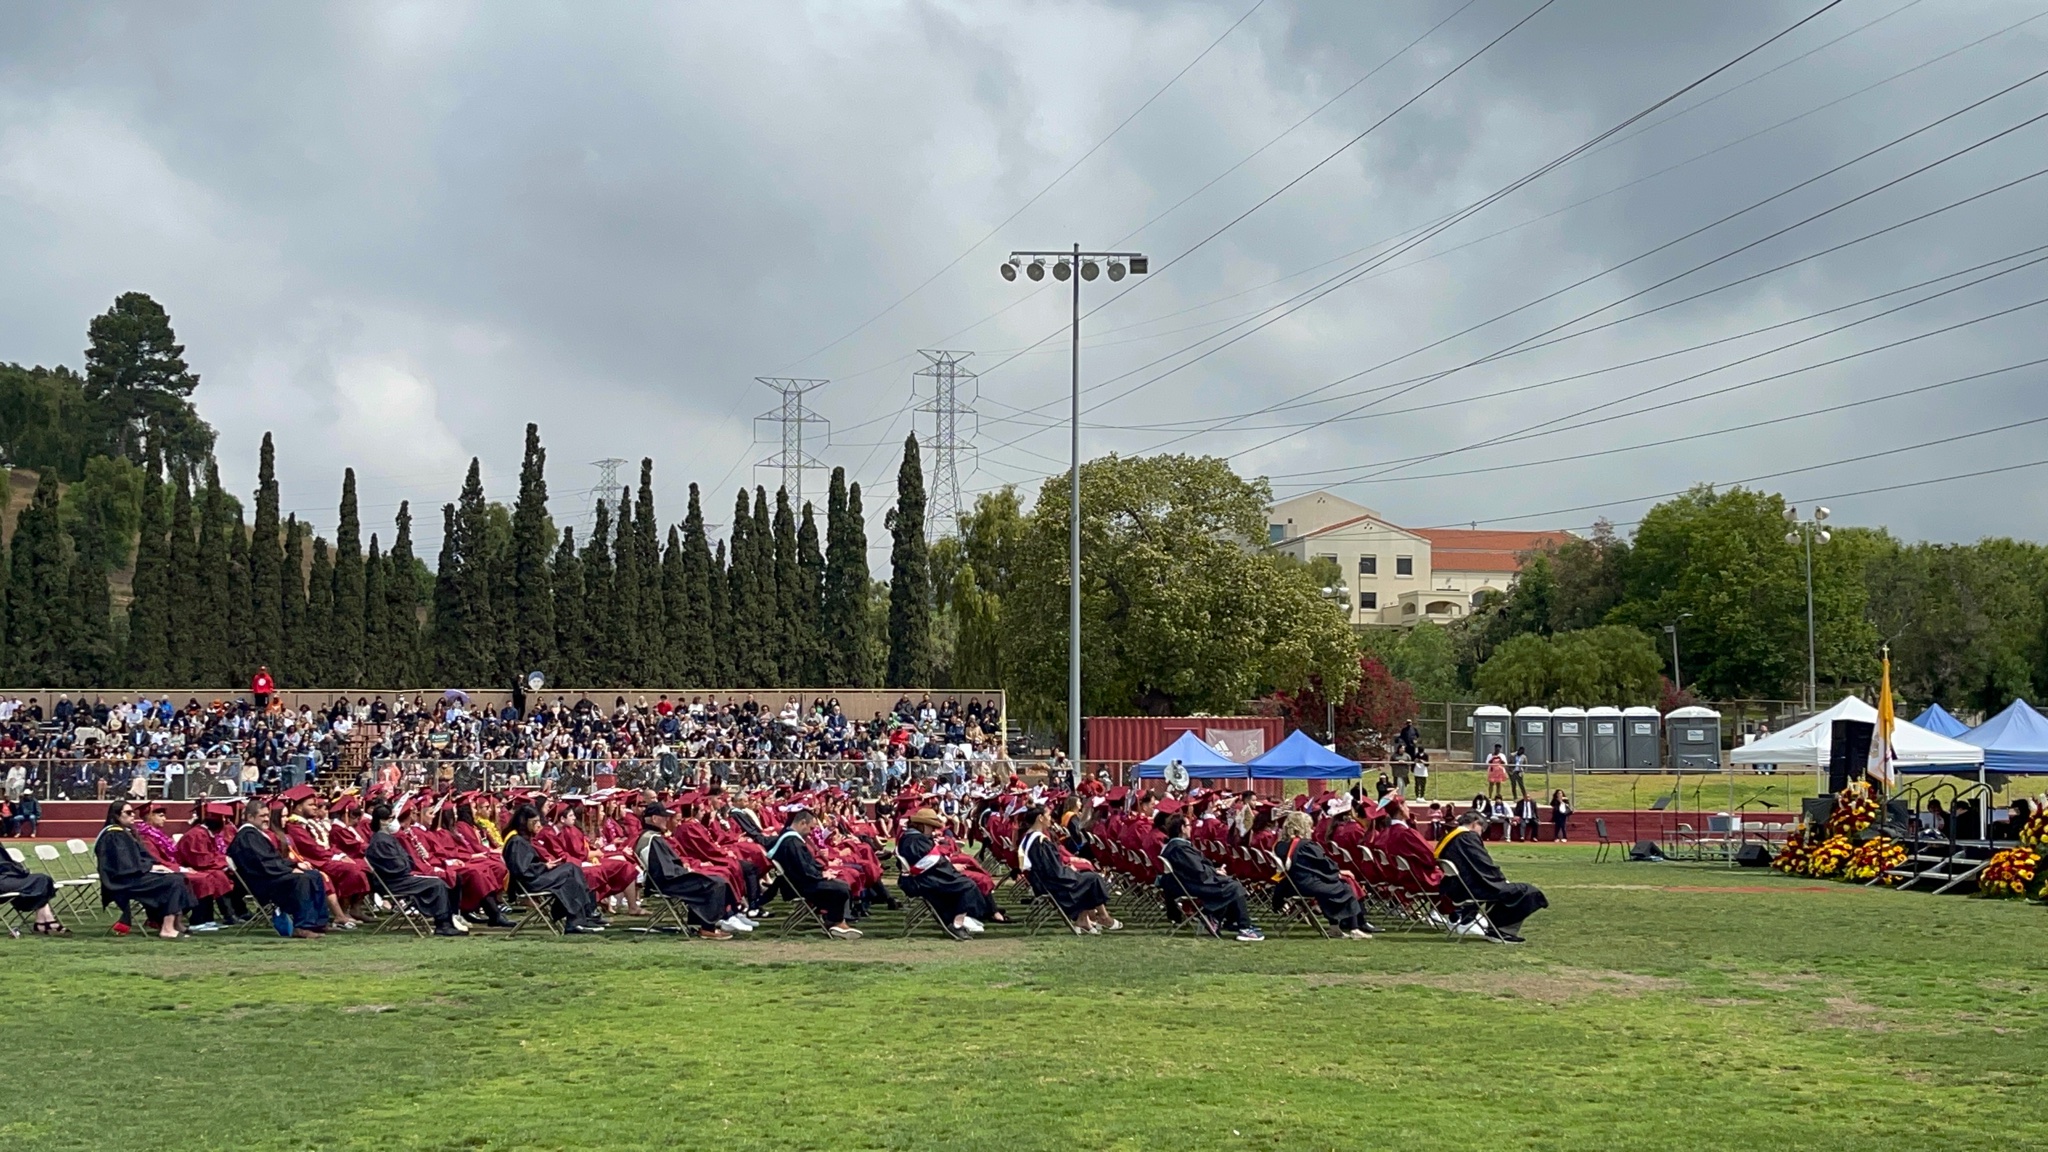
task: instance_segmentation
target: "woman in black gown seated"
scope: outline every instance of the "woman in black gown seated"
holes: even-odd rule
[[[1339,869],[1312,836],[1312,823],[1306,812],[1290,810],[1282,820],[1280,835],[1273,850],[1281,862],[1294,890],[1302,896],[1313,900],[1332,925],[1353,939],[1368,939],[1374,930],[1367,920],[1359,886],[1350,874]]]
[[[156,864],[132,831],[138,819],[134,805],[124,800],[109,804],[106,822],[94,845],[103,906],[117,904],[123,908],[122,925],[128,924],[132,915],[131,903],[141,903],[153,918],[161,921],[159,935],[165,939],[176,939],[185,934],[180,929],[181,918],[197,904],[184,878],[172,869]]]
[[[515,811],[510,831],[502,850],[502,857],[513,882],[528,892],[549,894],[565,920],[564,931],[570,934],[603,932],[605,924],[581,869],[574,863],[561,863],[549,867],[533,839],[541,824],[539,811],[530,805],[523,805]]]
[[[49,907],[56,890],[54,879],[49,875],[31,871],[13,859],[4,845],[0,845],[0,900],[11,901],[16,911],[32,919],[34,933],[42,935],[68,935],[68,929],[59,922]]]
[[[1042,807],[1033,807],[1020,814],[1017,825],[1025,830],[1018,847],[1018,869],[1026,875],[1033,891],[1052,899],[1072,922],[1076,933],[1098,934],[1121,929],[1123,925],[1112,917],[1107,909],[1108,891],[1103,877],[1097,873],[1076,871],[1060,859],[1053,837],[1053,827],[1049,811]]]

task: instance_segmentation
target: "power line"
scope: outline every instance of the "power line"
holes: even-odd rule
[[[820,470],[825,467],[805,449],[807,430],[818,429],[817,438],[829,440],[829,422],[807,406],[805,396],[831,382],[824,379],[773,377],[756,377],[757,381],[777,393],[780,399],[778,407],[757,417],[757,422],[769,422],[779,429],[779,450],[756,466],[779,469],[780,487],[787,492],[794,506],[800,508],[803,502],[803,475],[805,471]]]
[[[972,440],[962,437],[961,424],[963,416],[971,424],[975,414],[973,392],[975,375],[962,366],[974,353],[938,350],[919,351],[930,363],[912,377],[931,381],[931,399],[917,408],[933,417],[933,434],[926,443],[931,455],[932,465],[927,507],[926,538],[937,539],[941,525],[956,526],[963,511],[958,461],[961,452],[973,452]]]

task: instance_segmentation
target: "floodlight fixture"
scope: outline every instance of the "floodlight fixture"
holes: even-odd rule
[[[1043,259],[1034,259],[1026,268],[1029,278],[1034,281],[1042,281],[1045,276],[1045,265]]]

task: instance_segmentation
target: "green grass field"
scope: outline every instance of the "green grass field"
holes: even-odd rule
[[[2019,903],[1903,894],[1703,866],[1590,864],[1590,847],[1499,849],[1510,874],[1544,885],[1554,906],[1529,924],[1523,948],[1392,933],[1367,944],[1296,937],[1254,945],[1156,937],[918,940],[693,942],[667,938],[418,940],[338,936],[317,945],[263,938],[4,940],[7,1009],[0,1047],[9,1105],[0,1114],[0,1148],[1289,1148],[2008,1149],[2048,1145],[2045,1098],[2048,911]]]

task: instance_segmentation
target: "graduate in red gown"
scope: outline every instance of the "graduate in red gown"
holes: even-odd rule
[[[207,888],[220,890],[213,898],[213,917],[217,923],[228,925],[238,924],[250,917],[246,905],[236,892],[237,884],[228,867],[225,846],[228,839],[226,828],[237,812],[237,805],[229,803],[205,802],[195,804],[197,820],[177,839],[176,862],[188,874],[188,884],[197,896],[200,890],[200,876],[218,876]]]
[[[705,799],[701,793],[688,791],[675,798],[676,809],[666,836],[675,855],[694,871],[704,873],[722,881],[741,901],[750,914],[760,909],[762,898],[759,881],[761,873],[748,864],[719,840],[710,827],[700,818],[699,811]]]
[[[141,805],[143,818],[134,826],[134,833],[156,865],[170,869],[182,875],[197,903],[189,930],[197,932],[215,931],[220,924],[216,903],[232,893],[234,886],[233,878],[224,872],[200,873],[185,867],[179,862],[176,844],[168,827],[168,809],[162,804]],[[201,839],[211,839],[202,832]]]
[[[472,920],[480,917],[491,927],[512,927],[514,923],[503,909],[502,902],[510,874],[499,852],[480,845],[475,828],[460,821],[451,796],[440,801],[431,810],[432,822],[422,835],[440,861],[445,860],[463,914]]]
[[[1394,875],[1387,877],[1387,882],[1400,885],[1412,893],[1431,893],[1437,891],[1441,878],[1434,847],[1409,824],[1409,814],[1404,801],[1397,797],[1389,798],[1385,811],[1389,824],[1375,839],[1374,846],[1391,860],[1406,860],[1409,866],[1405,871],[1396,867]]]
[[[601,902],[616,896],[626,896],[629,914],[639,914],[637,884],[638,866],[630,860],[608,859],[592,848],[576,820],[582,806],[582,797],[566,796],[551,809],[551,818],[540,833],[539,846],[555,860],[576,863],[585,874],[586,884]]]
[[[466,855],[450,851],[450,842],[438,837],[427,821],[433,802],[423,793],[405,797],[394,812],[398,825],[394,838],[410,853],[415,873],[434,876],[455,891],[459,911],[497,927],[509,927],[512,923],[497,900],[504,886],[506,870],[501,860],[493,865],[471,862]]]
[[[282,794],[292,813],[285,819],[285,835],[298,858],[312,865],[326,877],[328,891],[344,913],[334,919],[337,926],[346,929],[355,923],[351,914],[370,893],[368,866],[342,852],[332,844],[324,800],[308,785],[300,785]]]

